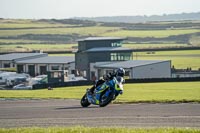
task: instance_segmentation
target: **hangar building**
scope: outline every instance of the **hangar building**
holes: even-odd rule
[[[0,68],[7,68],[16,67],[16,61],[26,60],[31,59],[43,57],[48,56],[48,54],[44,53],[14,53],[10,54],[0,55]]]
[[[23,73],[28,73],[32,76],[40,75],[45,74],[47,74],[47,71],[63,70],[67,70],[69,74],[74,73],[75,65],[74,57],[58,56],[45,56],[47,57],[42,57],[38,58],[25,60],[19,61],[16,62],[17,66],[17,69],[18,73],[25,72]]]
[[[90,65],[92,71],[95,71],[96,75],[94,75],[98,78],[99,78],[108,73],[113,71],[113,69],[116,69],[121,67],[125,69],[126,71],[126,76],[131,79],[136,79],[155,78],[170,78],[171,76],[171,61],[155,60],[129,60],[129,61],[111,62],[104,62],[92,63],[91,66]]]
[[[48,54],[46,53],[14,53],[10,54],[0,55],[0,68],[16,68],[18,73],[27,73],[33,76],[45,74],[49,71],[66,70],[67,73],[68,71],[68,74],[74,74],[75,72],[75,59],[74,57],[58,56],[48,56]]]

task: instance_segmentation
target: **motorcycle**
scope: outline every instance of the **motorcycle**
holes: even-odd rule
[[[92,93],[90,89],[87,89],[86,92],[82,98],[80,103],[82,107],[87,107],[92,104],[97,105],[101,106],[99,107],[104,107],[110,103],[111,101],[115,100],[118,95],[123,93],[123,85],[124,79],[121,77],[113,77],[113,79],[108,81],[105,81],[103,84],[96,86],[94,92]]]

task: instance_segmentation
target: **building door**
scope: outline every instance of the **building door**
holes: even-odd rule
[[[10,63],[4,63],[4,68],[10,68]]]
[[[98,78],[97,76],[98,79],[103,77],[103,70],[102,69],[98,69]]]
[[[41,75],[46,74],[47,74],[47,67],[45,66],[40,66],[40,73]]]
[[[33,65],[29,65],[28,68],[28,72],[30,75],[31,76],[35,76],[35,66]]]
[[[91,74],[91,80],[94,81],[96,80],[96,76],[94,71],[92,71]]]
[[[17,72],[19,73],[23,73],[24,72],[23,65],[17,65]]]

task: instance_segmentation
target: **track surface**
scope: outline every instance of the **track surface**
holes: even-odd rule
[[[42,127],[57,126],[72,126],[79,125],[95,127],[103,126],[122,127],[185,127],[193,127],[200,128],[200,104],[193,104],[189,103],[179,104],[121,104],[111,104],[104,108],[100,108],[97,106],[91,106],[87,108],[82,108],[80,105],[79,100],[0,100],[0,128],[17,127],[25,127],[38,126]]]

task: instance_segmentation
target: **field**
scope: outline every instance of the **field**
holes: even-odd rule
[[[123,30],[112,32],[102,34],[102,36],[110,36],[127,37],[143,37],[141,38],[148,37],[154,37],[159,38],[171,36],[176,35],[190,34],[193,33],[200,32],[200,30],[196,29],[171,29],[167,30],[133,30],[135,31],[127,30]]]
[[[75,49],[71,47],[76,47],[79,45],[77,44],[43,44],[43,42],[38,41],[20,40],[4,40],[0,39],[0,43],[3,43],[1,44],[0,45],[0,52],[2,52],[25,51],[39,50],[48,51],[64,51],[62,50],[71,51]],[[124,44],[123,47],[137,49],[142,49],[146,48],[150,49],[155,48],[172,48],[177,47],[175,48],[184,47],[188,47],[188,45],[186,44],[172,44],[168,43],[170,44]],[[2,44],[4,43],[9,43],[7,44]],[[23,44],[20,44],[21,43]]]
[[[4,19],[0,19],[0,52],[27,51],[39,50],[48,51],[58,51],[69,50],[73,51],[77,44],[77,39],[84,38],[90,36],[109,36],[132,37],[139,37],[140,43],[134,42],[134,45],[132,40],[126,40],[124,47],[136,49],[146,48],[175,47],[185,47],[192,46],[195,41],[199,40],[199,35],[200,31],[198,25],[197,27],[177,28],[150,29],[146,30],[142,29],[136,29],[138,30],[131,29],[131,26],[137,28],[137,26],[133,24],[126,24],[115,26],[114,24],[110,26],[106,25],[106,23],[102,23],[86,21],[74,20],[42,20]],[[180,51],[140,52],[133,52],[133,59],[140,60],[172,60],[172,65],[176,68],[181,69],[185,69],[189,67],[196,70],[200,68],[200,50],[189,50],[185,51]],[[26,91],[21,94],[28,93],[30,94],[25,96],[36,98],[39,92],[45,90],[39,90],[37,91]],[[53,95],[49,92],[50,94],[41,98],[47,98],[52,96],[54,98],[67,98],[61,95],[62,96]],[[164,27],[166,23],[169,24],[171,24],[167,22],[165,23],[157,23],[157,28]],[[169,37],[172,36],[176,38],[176,36],[181,36],[184,35],[182,38],[175,39],[170,40]],[[144,39],[148,39],[149,37],[151,41],[144,42],[143,38]],[[73,56],[73,54],[63,54],[61,55]],[[124,99],[128,101],[135,99]],[[184,25],[184,22],[180,22],[181,25]],[[14,97],[18,97],[18,95],[13,95]],[[60,91],[65,89],[59,88]],[[7,95],[2,96],[3,91],[0,96],[2,97]],[[186,22],[191,24],[194,22]],[[184,39],[188,37],[188,41]],[[8,96],[13,97],[9,93]],[[158,39],[163,38],[164,40],[160,40]],[[159,42],[154,43],[154,42],[159,40]],[[78,98],[76,96],[71,98]],[[142,99],[145,100],[150,100],[148,99]]]
[[[123,95],[118,97],[119,98],[115,101],[118,103],[127,103],[148,102],[159,102],[163,103],[174,102],[200,102],[200,82],[173,82],[171,83],[155,83],[133,84],[125,84],[124,87],[124,93]],[[91,86],[81,86],[77,87],[69,87],[55,88],[54,90],[50,91],[46,89],[38,90],[0,90],[0,98],[37,98],[43,98],[47,99],[52,98],[76,99],[80,99],[82,97],[86,90],[86,88],[88,88]]]
[[[66,50],[71,51],[75,50],[73,48],[73,46],[77,46],[77,44],[20,44],[22,45],[18,44],[13,44],[11,45],[0,45],[0,52],[15,52],[13,51],[18,52],[16,51],[20,52],[23,51],[25,52],[30,51],[30,52],[34,50],[43,50],[44,52],[47,51],[61,51]]]
[[[160,48],[175,48],[184,47],[188,47],[188,44],[184,44],[170,43],[159,43],[157,44],[153,43],[149,44],[139,43],[141,44],[135,43],[131,43],[133,44],[123,44],[123,47],[137,49],[145,49]]]
[[[177,29],[173,30],[145,30],[147,31],[141,30],[137,30],[133,31],[127,30],[122,30],[118,27],[107,27],[99,26],[95,26],[93,27],[82,27],[70,28],[66,28],[60,27],[62,28],[55,27],[51,28],[37,29],[29,28],[31,29],[9,30],[1,30],[0,35],[1,37],[12,36],[17,36],[27,34],[77,34],[84,35],[103,36],[108,36],[127,37],[143,37],[141,38],[148,37],[153,37],[158,38],[171,36],[175,35],[179,35],[195,33],[200,32],[200,30],[196,29],[189,29],[181,30]]]
[[[188,47],[192,45],[199,46],[199,35],[200,31],[198,26],[181,27],[181,25],[188,25],[197,24],[200,22],[180,22],[179,28],[162,28],[174,23],[163,22],[161,23],[155,23],[154,26],[156,28],[149,28],[147,23],[146,25],[148,29],[140,29],[143,25],[144,24],[121,24],[115,23],[111,25],[111,24],[97,22],[78,20],[51,20],[53,19],[45,20],[37,20],[15,19],[0,19],[0,52],[6,52],[35,50],[52,51],[67,50],[72,50],[70,46],[72,44],[77,45],[77,39],[84,38],[94,36],[111,36],[128,37],[125,43],[130,43],[134,42],[137,44],[127,44],[126,47],[141,48],[149,48],[172,47]],[[38,45],[44,45],[44,43],[46,47],[38,47]],[[130,38],[138,38],[137,41]],[[51,44],[55,45],[56,47],[52,47]],[[132,27],[136,28],[137,30],[130,28]],[[149,26],[153,25],[151,22]],[[68,46],[62,46],[66,44]],[[141,43],[146,43],[145,45]]]
[[[10,132],[19,133],[55,133],[148,133],[164,133],[162,132],[169,133],[199,133],[200,130],[199,129],[185,128],[152,128],[148,129],[136,128],[118,128],[120,127],[113,128],[115,127],[107,128],[99,128],[79,127],[56,127],[42,128],[36,127],[34,128],[16,128],[4,129],[0,128],[0,133],[12,133]]]
[[[115,30],[120,28],[118,28],[112,27],[114,28],[108,27],[104,27],[98,26],[100,27],[95,26],[93,27],[86,27],[70,28],[62,28],[64,27],[58,28],[52,28],[36,29],[28,29],[12,30],[1,30],[0,35],[1,37],[12,36],[17,36],[27,34],[61,34],[59,35],[66,34],[80,34],[84,36],[84,35],[87,36],[85,35],[90,35],[90,34],[95,36],[96,35],[106,33],[104,32]]]
[[[179,51],[165,51],[147,52],[134,52],[133,55],[133,59],[140,60],[171,60],[172,62],[172,66],[173,64],[175,68],[180,69],[187,69],[185,68],[190,67],[194,70],[198,70],[200,67],[200,50],[183,50]]]
[[[15,20],[9,19],[0,19],[0,52],[18,52],[39,50],[48,51],[75,51],[74,47],[77,47],[77,40],[81,38],[96,36],[104,36],[127,37],[124,47],[136,49],[151,48],[164,48],[200,46],[199,42],[200,38],[199,34],[200,32],[199,27],[176,28],[150,29],[147,30],[143,29],[139,29],[135,30],[130,28],[135,25],[130,25],[122,24],[125,26],[107,26],[103,23],[83,21],[67,20],[27,20],[19,19]],[[189,102],[200,103],[200,82],[173,82],[169,83],[152,83],[124,84],[124,94],[116,99],[114,103],[176,103]],[[72,127],[50,127],[44,128],[34,127],[32,128],[14,128],[6,129],[0,128],[0,133],[4,133],[15,132],[19,133],[24,132],[34,133],[41,132],[50,132],[54,133],[57,132],[82,133],[91,132],[98,133],[102,132],[115,133],[145,133],[143,132],[156,133],[166,132],[173,133],[184,133],[191,132],[195,133],[200,132],[199,129],[181,128],[152,128],[148,129],[142,128],[143,129],[113,127],[107,128]],[[76,99],[80,99],[85,92],[86,88],[91,86],[78,86],[76,87],[69,87],[53,88],[53,90],[47,90],[47,88],[39,90],[0,90],[0,100],[9,99]],[[183,51],[135,52],[133,54],[133,59],[140,60],[172,60],[172,65],[179,69],[185,69],[189,67],[196,70],[200,68],[200,50],[181,50]],[[49,56],[74,56],[74,54],[52,54]],[[165,23],[159,23],[159,25],[171,24],[167,22]],[[134,41],[135,37],[140,41]]]
[[[118,23],[110,24],[97,22],[78,20],[55,20],[51,19],[43,20],[15,19],[0,19],[0,52],[24,52],[37,50],[48,51],[75,51],[77,47],[77,39],[93,36],[112,36],[129,37],[125,41],[123,47],[138,49],[166,48],[199,46],[199,38],[200,28],[196,25],[200,22],[194,22],[190,21],[186,22],[182,21],[178,22],[175,22],[179,28],[173,27],[174,22],[161,22],[153,23],[153,28],[148,28],[152,26],[152,23],[146,24],[147,29],[141,29],[138,27],[143,27],[145,24],[122,24]],[[196,70],[200,68],[200,50],[189,50],[187,51],[178,51],[156,52],[152,51],[152,55],[150,52],[134,52],[133,59],[150,60],[172,60],[172,65],[179,69],[185,69],[189,67]],[[163,28],[170,24],[173,25],[168,28]],[[137,40],[130,38],[138,38]],[[70,54],[62,54],[67,56]],[[186,27],[180,27],[186,25]],[[70,56],[74,56],[71,53]],[[137,30],[133,29],[136,28]]]

